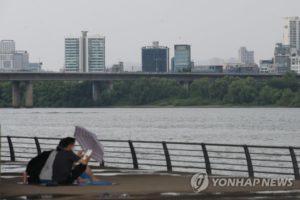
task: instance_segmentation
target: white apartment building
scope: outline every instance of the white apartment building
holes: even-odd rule
[[[98,35],[88,35],[86,31],[82,31],[82,36],[79,38],[75,37],[71,37],[65,38],[65,72],[101,72],[105,71],[105,37]]]
[[[294,57],[291,57],[291,70],[297,73],[298,74],[300,74],[300,56],[298,55]]]
[[[88,72],[101,72],[105,71],[105,38],[99,35],[94,35],[92,36],[88,36],[87,39],[86,44],[87,48],[86,55],[87,60],[86,61],[86,66],[88,66]]]
[[[1,40],[0,43],[0,69],[6,70],[10,70],[13,69],[14,63],[14,58],[15,46],[15,42],[12,40]]]
[[[254,64],[255,62],[254,55],[254,51],[248,51],[246,47],[241,47],[239,50],[239,62],[243,64],[249,65],[250,64]]]
[[[65,38],[65,70],[69,72],[79,72],[80,64],[80,52],[80,39],[78,38]]]
[[[290,61],[291,71],[293,71],[297,73],[298,74],[300,74],[300,50],[298,50],[294,48],[295,49],[291,49]]]
[[[0,53],[0,71],[1,69],[4,70],[12,70],[13,68],[14,58],[14,54],[10,53],[12,54],[6,54]]]
[[[15,42],[12,40],[1,40],[0,43],[0,52],[1,54],[5,54],[14,53],[15,51]]]
[[[274,63],[273,59],[271,60],[260,60],[259,71],[261,73],[267,74],[268,73],[275,73]]]
[[[285,18],[284,33],[284,44],[286,45],[290,45],[291,48],[297,48],[299,51],[300,47],[300,17],[287,17]]]

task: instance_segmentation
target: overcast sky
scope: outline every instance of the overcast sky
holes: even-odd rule
[[[214,57],[228,58],[237,56],[237,51],[240,46],[246,46],[250,49],[255,51],[256,60],[263,58],[271,58],[275,43],[282,41],[283,29],[283,16],[300,16],[300,0],[75,0],[0,0],[0,39],[14,39],[18,50],[29,50],[31,61],[42,61],[47,70],[57,70],[63,66],[64,60],[64,37],[68,35],[80,35],[80,30],[87,30],[92,33],[99,33],[106,37],[106,64],[110,65],[120,61],[137,64],[141,62],[141,46],[150,45],[152,41],[157,40],[163,45],[169,46],[173,50],[173,45],[177,43],[186,43],[192,45],[192,57],[195,61],[204,60]]]

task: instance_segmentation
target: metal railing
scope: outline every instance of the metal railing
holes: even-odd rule
[[[243,145],[227,144],[199,143],[145,141],[117,140],[101,140],[105,150],[104,155],[105,163],[98,163],[91,160],[91,166],[95,169],[102,167],[113,167],[123,169],[140,169],[171,172],[202,172],[211,175],[223,175],[236,176],[259,177],[279,176],[290,177],[300,180],[299,170],[300,152],[300,147],[276,146]],[[40,137],[1,136],[1,159],[2,165],[12,166],[13,165],[21,165],[25,166],[29,159],[46,150],[54,149],[58,143],[60,138]],[[79,145],[75,148],[79,150]]]

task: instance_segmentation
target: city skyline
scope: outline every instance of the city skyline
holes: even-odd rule
[[[16,49],[16,44],[14,40],[0,40],[0,72],[3,71],[40,71],[42,66],[42,62],[29,62],[31,61],[29,53],[27,50],[22,50]]]
[[[196,62],[216,57],[227,59],[233,57],[238,58],[237,51],[242,45],[255,51],[257,64],[260,59],[267,59],[273,56],[275,44],[283,40],[284,17],[300,15],[296,8],[300,6],[300,2],[293,0],[275,2],[268,0],[263,2],[256,0],[245,0],[239,1],[229,0],[225,2],[216,1],[197,1],[191,0],[188,4],[184,1],[176,0],[166,0],[159,4],[155,4],[156,0],[150,2],[133,0],[124,2],[116,0],[112,1],[92,1],[88,3],[81,1],[74,5],[67,1],[60,2],[56,1],[30,1],[22,2],[1,0],[1,6],[0,10],[3,16],[12,16],[9,18],[1,17],[0,25],[7,28],[0,32],[0,39],[14,39],[18,49],[25,49],[32,53],[32,60],[43,60],[45,70],[60,70],[64,64],[64,39],[69,34],[75,34],[82,30],[87,30],[92,33],[99,33],[106,36],[107,50],[107,67],[122,60],[128,68],[128,63],[141,65],[141,47],[155,40],[160,41],[162,45],[170,47],[170,56],[174,55],[173,48],[174,44],[190,44],[192,49],[192,59]],[[29,13],[32,3],[39,8]],[[71,7],[66,17],[64,12],[67,5]],[[17,13],[23,16],[22,19],[14,17]],[[149,16],[144,13],[149,10]],[[83,11],[80,7],[86,7]],[[12,24],[19,24],[13,27]],[[272,7],[268,6],[272,3]]]

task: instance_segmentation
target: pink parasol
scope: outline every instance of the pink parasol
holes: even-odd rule
[[[102,144],[98,141],[97,136],[93,133],[89,131],[84,128],[77,126],[76,125],[74,136],[76,140],[80,145],[84,151],[90,149],[93,151],[91,157],[93,159],[101,163],[102,163],[104,154],[104,148]]]

